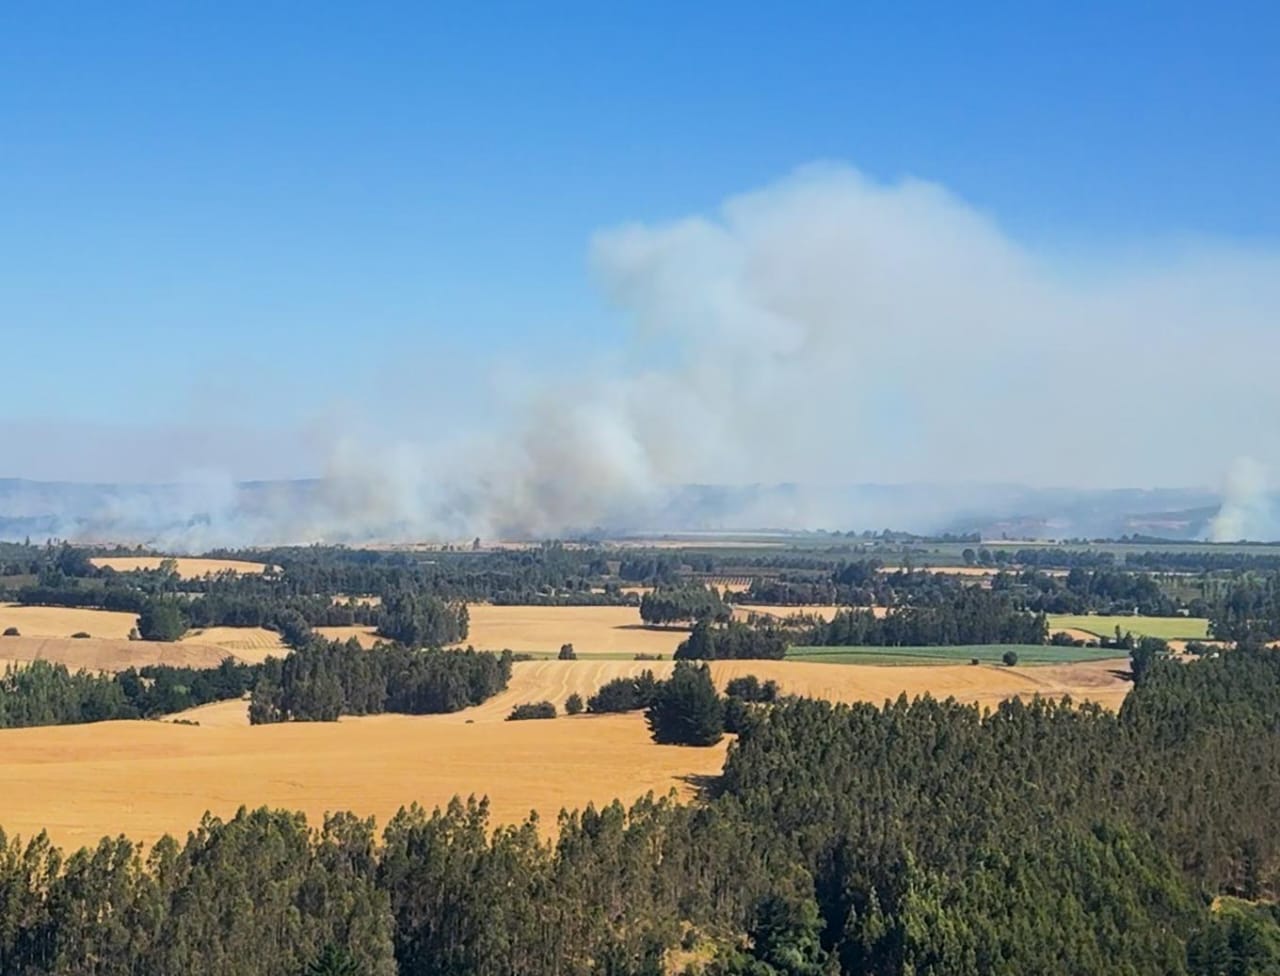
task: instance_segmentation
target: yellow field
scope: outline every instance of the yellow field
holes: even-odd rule
[[[535,808],[550,826],[561,806],[635,799],[651,790],[662,793],[674,787],[689,793],[686,777],[716,774],[722,766],[726,745],[704,750],[652,745],[641,715],[636,714],[521,723],[481,722],[469,726],[432,717],[382,716],[325,723],[244,727],[205,725],[194,727],[157,722],[120,722],[0,732],[0,793],[5,799],[1,816],[6,831],[27,836],[46,828],[56,844],[78,846],[118,832],[150,842],[166,832],[184,836],[207,809],[226,817],[243,804],[303,810],[314,824],[329,810],[350,809],[385,823],[399,807],[415,800],[429,807],[444,804],[455,794],[490,795],[495,821],[516,822]]]
[[[47,607],[0,604],[0,631],[15,626],[23,637],[69,637],[76,632],[86,632],[95,638],[107,638],[124,639],[136,625],[138,617],[134,613],[78,608]]]
[[[251,561],[214,559],[191,557],[174,557],[178,576],[186,580],[227,571],[250,575],[263,574],[267,568],[265,564]],[[89,561],[98,568],[110,568],[118,572],[157,569],[166,557],[152,556],[150,557],[95,557]]]
[[[44,660],[65,665],[69,670],[120,671],[152,665],[165,665],[201,668],[215,667],[229,655],[238,657],[239,653],[215,645],[183,642],[170,643],[121,639],[83,639],[23,637],[0,638],[0,664],[15,663],[28,663],[35,660]]]
[[[259,663],[269,656],[280,657],[288,653],[289,649],[277,632],[265,628],[243,627],[212,627],[199,630],[191,630],[178,643],[185,644],[211,645],[223,648],[238,659],[250,663]]]
[[[641,714],[580,717],[513,723],[503,721],[513,704],[546,699],[561,704],[572,691],[587,697],[605,681],[650,667],[661,676],[671,671],[671,662],[587,661],[534,661],[515,664],[510,689],[481,706],[447,716],[381,716],[340,721],[249,727],[246,701],[215,703],[173,717],[201,723],[196,727],[163,722],[129,722],[0,731],[0,824],[27,837],[45,827],[57,844],[77,846],[117,832],[148,841],[168,832],[182,837],[207,809],[225,817],[242,805],[268,805],[303,810],[314,823],[328,810],[347,809],[385,821],[402,805],[416,800],[430,808],[457,794],[489,795],[496,822],[514,822],[535,808],[550,827],[559,809],[676,790],[688,796],[694,778],[719,772],[728,742],[710,750],[657,746],[650,741]],[[848,701],[880,701],[927,692],[990,705],[1009,695],[1068,694],[1117,707],[1128,685],[1111,671],[1116,662],[1018,669],[977,666],[883,667],[792,662],[730,661],[711,664],[718,684],[745,673],[779,681],[785,691]]]
[[[470,626],[466,643],[480,649],[537,652],[557,652],[564,643],[573,643],[576,653],[657,653],[670,654],[687,635],[685,629],[653,629],[643,626],[637,608],[612,606],[566,607],[497,606],[476,604],[469,606]]]

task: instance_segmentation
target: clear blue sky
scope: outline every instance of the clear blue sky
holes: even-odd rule
[[[629,220],[655,221],[713,209],[728,195],[765,184],[812,160],[844,160],[880,180],[914,175],[941,182],[1022,240],[1054,248],[1195,235],[1271,244],[1280,236],[1280,4],[953,4],[598,4],[60,3],[7,3],[0,12],[0,326],[6,423],[38,431],[41,424],[199,422],[224,410],[230,425],[303,422],[346,396],[358,398],[406,384],[466,395],[456,365],[492,355],[547,368],[619,341],[584,260],[591,233]]]

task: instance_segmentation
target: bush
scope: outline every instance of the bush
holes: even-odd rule
[[[19,629],[15,626],[11,626],[4,629],[3,636],[8,637],[15,637],[20,636]]]
[[[87,639],[92,637],[88,632],[82,631],[72,633],[71,637],[74,639]]]
[[[556,717],[557,711],[555,705],[547,700],[542,702],[518,704],[513,709],[507,719],[509,721],[539,719],[551,719]]]
[[[777,701],[780,696],[779,687],[776,681],[768,680],[762,683],[755,675],[747,675],[728,681],[726,688],[726,694],[731,698],[739,699],[746,702],[761,703],[771,703]]]
[[[716,691],[707,667],[681,661],[677,663],[671,679],[661,684],[645,715],[654,741],[659,743],[698,746],[715,745],[724,735],[724,706]]]
[[[1006,666],[1013,667],[1018,663],[1018,657],[1017,652],[1010,650],[1004,652],[1001,659]]]
[[[573,693],[566,699],[565,706],[565,712],[570,715],[576,715],[582,713],[585,707],[582,697],[577,693]]]
[[[632,711],[647,708],[653,701],[660,684],[651,670],[645,670],[637,678],[619,678],[608,682],[587,700],[587,711],[594,713],[611,713]]]
[[[576,660],[577,656],[572,643],[566,643],[561,646],[558,655],[558,660]]]

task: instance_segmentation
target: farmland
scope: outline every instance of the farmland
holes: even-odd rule
[[[5,829],[27,836],[46,828],[55,842],[76,846],[117,831],[150,841],[167,832],[182,836],[207,809],[225,817],[241,805],[266,804],[302,810],[316,823],[328,809],[349,809],[384,821],[404,803],[442,804],[455,794],[489,795],[497,822],[516,822],[533,808],[549,826],[559,809],[676,789],[688,797],[693,780],[720,772],[726,747],[691,749],[653,745],[641,714],[566,717],[540,722],[503,722],[514,703],[546,699],[561,705],[570,692],[590,696],[603,682],[652,667],[661,677],[671,671],[671,662],[537,661],[516,664],[509,689],[474,709],[442,716],[383,715],[328,723],[296,723],[249,727],[244,701],[221,702],[172,717],[201,723],[197,726],[158,722],[118,722],[0,731],[0,794],[5,796]],[[785,692],[845,701],[877,701],[927,693],[990,706],[1011,695],[1072,695],[1116,708],[1129,685],[1109,667],[1095,663],[1026,669],[960,665],[885,668],[791,661],[723,661],[710,665],[718,685],[747,673],[778,681]]]
[[[986,644],[981,645],[889,646],[798,646],[790,649],[786,660],[850,664],[885,665],[918,664],[952,664],[969,663],[974,660],[984,663],[1000,663],[1004,654],[1011,651],[1018,654],[1018,665],[1072,664],[1081,662],[1114,659],[1121,653],[1114,649],[1039,645]]]
[[[264,563],[242,560],[184,557],[145,556],[141,557],[113,557],[94,557],[89,561],[98,568],[108,568],[120,573],[158,569],[165,559],[170,558],[174,562],[177,575],[183,579],[193,579],[225,572],[232,572],[240,574],[259,575],[268,570]]]
[[[1122,634],[1127,631],[1137,636],[1147,636],[1165,639],[1205,639],[1208,635],[1208,622],[1205,618],[1135,616],[1080,614],[1076,615],[1049,615],[1049,628],[1051,633],[1063,630],[1079,630],[1103,637],[1114,637],[1117,626]]]
[[[520,652],[556,653],[563,644],[572,643],[579,654],[658,653],[670,655],[687,635],[687,631],[679,628],[654,629],[644,626],[635,607],[614,606],[557,607],[553,606],[496,606],[474,603],[469,608],[470,627],[465,643],[480,649],[508,649]]]
[[[0,604],[0,631],[14,626],[22,636],[64,638],[83,631],[95,638],[125,639],[136,624],[136,613],[75,608],[31,606],[20,606],[12,604]]]

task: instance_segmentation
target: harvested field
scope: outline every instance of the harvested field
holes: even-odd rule
[[[708,750],[653,745],[640,714],[582,717],[523,723],[442,721],[439,717],[380,716],[329,723],[300,723],[252,727],[218,723],[234,710],[223,702],[201,714],[187,713],[200,727],[161,722],[122,722],[0,731],[0,795],[4,795],[3,827],[26,838],[45,828],[55,843],[75,847],[118,832],[149,842],[168,832],[183,837],[207,809],[226,818],[242,804],[302,810],[317,825],[326,811],[349,809],[384,823],[403,805],[416,801],[428,807],[445,804],[453,795],[489,795],[495,822],[516,822],[535,808],[551,831],[560,808],[634,800],[650,790],[663,795],[673,787],[690,796],[692,778],[717,774],[722,766],[728,741]]]
[[[687,629],[645,628],[636,608],[612,606],[572,607],[500,606],[474,604],[469,606],[470,625],[468,638],[463,642],[479,649],[553,653],[566,643],[573,643],[577,654],[610,653],[660,653],[669,655],[687,635]]]
[[[1098,640],[1099,635],[1090,631],[1067,627],[1063,628],[1057,628],[1050,626],[1050,635],[1058,633],[1065,633],[1074,640],[1089,642]]]
[[[303,810],[314,824],[329,810],[348,809],[386,821],[400,806],[415,800],[431,808],[458,794],[489,795],[496,823],[515,822],[535,808],[549,830],[559,809],[676,790],[688,797],[693,780],[720,772],[728,742],[707,750],[657,746],[650,741],[641,714],[563,717],[552,721],[511,723],[502,721],[515,703],[546,699],[560,705],[572,691],[587,697],[606,681],[650,668],[666,676],[672,662],[538,661],[515,664],[510,689],[481,706],[448,716],[379,716],[330,722],[249,727],[245,700],[209,704],[172,717],[200,723],[199,727],[163,722],[126,722],[0,731],[0,790],[5,830],[27,836],[46,828],[55,843],[76,847],[119,832],[150,842],[166,832],[181,836],[208,810],[225,817],[241,805],[267,805]],[[745,674],[778,681],[784,691],[843,701],[882,701],[927,693],[991,706],[1012,695],[1070,695],[1116,708],[1129,687],[1112,662],[1010,669],[984,666],[874,667],[782,661],[722,661],[710,665],[718,685]]]
[[[3,603],[0,607],[0,631],[15,626],[23,637],[68,637],[79,632],[87,632],[94,638],[125,639],[138,622],[134,613],[78,608],[27,606]]]
[[[211,627],[200,630],[191,630],[178,642],[223,647],[240,660],[251,663],[260,662],[270,656],[281,657],[290,650],[277,632],[265,628],[247,627]]]
[[[1207,637],[1208,622],[1205,618],[1082,614],[1078,615],[1049,615],[1049,632],[1067,629],[1083,631],[1099,636],[1114,637],[1117,625],[1121,632],[1131,632],[1136,636],[1148,636],[1166,639],[1203,639]]]
[[[184,557],[147,556],[143,557],[95,557],[89,561],[98,568],[109,568],[119,572],[157,569],[165,558],[174,558],[177,573],[180,578],[191,579],[228,571],[249,575],[263,574],[268,569],[265,564],[251,561]]]
[[[92,638],[88,639],[22,637],[0,638],[0,661],[15,663],[28,663],[35,660],[44,660],[65,665],[71,670],[119,671],[151,665],[165,665],[204,668],[215,667],[229,655],[239,657],[238,653],[216,645],[182,642],[175,643]]]
[[[1114,660],[1122,653],[1114,649],[1044,645],[983,644],[977,645],[892,646],[795,646],[789,649],[787,660],[803,660],[829,663],[890,665],[911,664],[971,664],[976,660],[982,663],[998,664],[1002,662],[1004,654],[1011,651],[1018,655],[1018,666],[1037,666],[1051,664],[1071,664],[1085,661]]]
[[[363,626],[332,626],[328,627],[317,627],[313,630],[318,634],[329,640],[344,642],[354,637],[360,643],[362,647],[369,648],[382,639],[375,635],[375,628]]]

